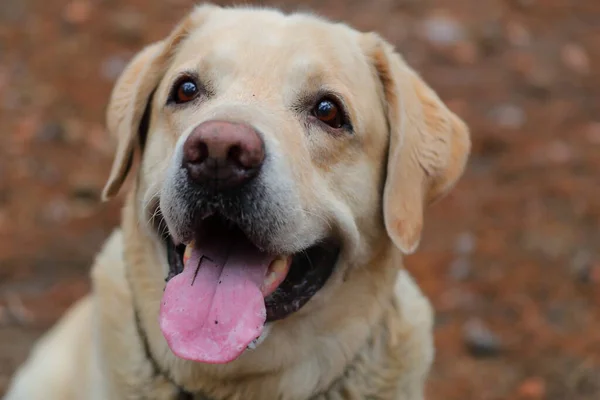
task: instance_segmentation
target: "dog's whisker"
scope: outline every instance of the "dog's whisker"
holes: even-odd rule
[[[302,211],[307,214],[318,218],[326,224],[329,229],[332,229],[332,225],[330,220],[323,216],[315,212],[313,212],[307,209],[303,208]]]

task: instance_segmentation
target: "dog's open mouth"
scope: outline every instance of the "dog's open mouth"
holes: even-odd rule
[[[283,318],[299,310],[326,282],[333,270],[339,251],[335,241],[322,241],[301,252],[290,255],[273,255],[260,250],[236,225],[216,214],[199,222],[195,239],[186,245],[182,244],[176,246],[171,238],[167,238],[167,251],[170,270],[161,306],[160,323],[162,331],[172,351],[181,358],[206,363],[226,363],[236,359],[254,341],[260,337],[265,323]]]

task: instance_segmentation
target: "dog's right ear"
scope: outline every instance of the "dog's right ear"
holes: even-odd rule
[[[383,213],[385,226],[389,236],[397,247],[406,255],[415,251],[419,244],[423,223],[424,207],[447,194],[463,173],[470,151],[470,137],[469,130],[465,123],[446,106],[434,91],[403,59],[390,44],[375,34],[370,34],[364,37],[368,47],[368,53],[382,85],[382,95],[390,132],[387,173],[383,197]]]
[[[117,142],[117,148],[116,153],[109,176],[102,193],[102,199],[106,201],[115,196],[121,187],[132,165],[135,149],[140,137],[140,129],[145,111],[149,103],[152,94],[159,84],[177,47],[188,35],[191,31],[201,25],[211,11],[219,7],[209,4],[205,4],[198,7],[174,29],[166,39],[147,46],[134,57],[126,67],[115,84],[109,102],[107,110],[107,128],[110,134]]]

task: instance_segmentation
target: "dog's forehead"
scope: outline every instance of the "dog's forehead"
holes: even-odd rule
[[[209,38],[214,42],[218,42],[221,46],[228,43],[242,47],[247,50],[274,49],[288,49],[305,50],[309,48],[313,50],[325,49],[329,47],[338,47],[342,45],[348,50],[353,47],[360,33],[344,24],[335,23],[307,14],[295,14],[287,15],[278,11],[248,8],[246,9],[221,9],[212,13],[190,32],[190,38],[199,37]],[[248,45],[261,46],[255,49],[244,47]]]
[[[187,37],[180,45],[175,55],[173,66],[186,66],[206,71],[219,70],[216,79],[230,78],[229,74],[235,74],[237,78],[249,73],[254,79],[258,76],[269,76],[283,84],[286,81],[297,82],[312,82],[318,85],[318,81],[331,81],[332,77],[341,82],[351,83],[355,79],[357,74],[368,73],[368,68],[360,46],[360,33],[345,25],[333,23],[305,14],[286,15],[270,10],[244,9],[215,10],[202,24],[192,28]]]

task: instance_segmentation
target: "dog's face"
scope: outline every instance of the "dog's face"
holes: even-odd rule
[[[161,312],[161,327],[173,351],[181,357],[204,362],[228,362],[237,357],[262,331],[265,322],[317,311],[343,281],[338,278],[354,268],[365,268],[379,246],[392,243],[404,253],[413,252],[419,243],[424,205],[444,194],[461,175],[470,148],[466,127],[385,42],[373,34],[363,34],[348,27],[303,15],[286,16],[271,10],[226,9],[205,5],[196,9],[168,38],[143,50],[130,64],[115,86],[108,113],[109,130],[118,137],[119,149],[104,195],[113,196],[125,178],[134,150],[139,146],[142,156],[136,188],[140,222],[165,249],[162,263],[167,281]]]

